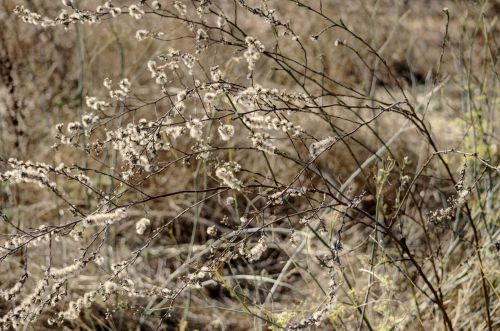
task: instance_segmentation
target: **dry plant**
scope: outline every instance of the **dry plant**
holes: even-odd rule
[[[64,0],[59,2],[3,0],[0,16],[0,267],[0,329],[5,330],[81,329],[93,330],[499,330],[499,134],[498,3],[494,1],[414,1],[235,0],[89,1]]]

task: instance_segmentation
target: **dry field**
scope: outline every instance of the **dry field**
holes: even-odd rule
[[[496,0],[367,0],[162,0],[158,1],[30,0],[0,0],[0,330],[500,330],[500,131],[500,65],[500,2]]]

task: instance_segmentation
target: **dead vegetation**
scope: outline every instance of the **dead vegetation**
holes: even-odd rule
[[[499,326],[499,244],[498,63],[498,4],[494,1],[240,1],[75,1],[51,2],[14,0],[0,3],[0,265],[4,271],[0,276],[0,325],[1,329],[162,330],[496,330]]]

